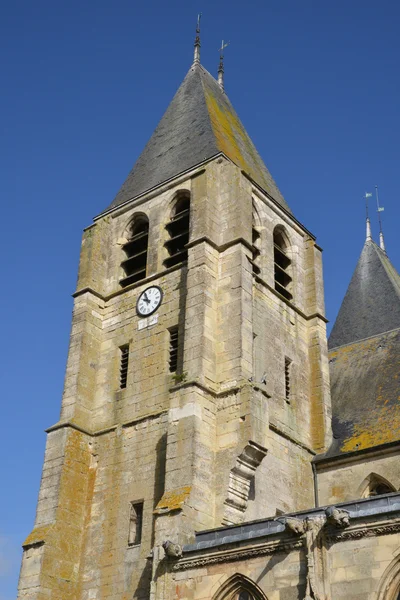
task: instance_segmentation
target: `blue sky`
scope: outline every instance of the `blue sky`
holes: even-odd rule
[[[0,441],[3,492],[0,496],[0,600],[15,599],[21,544],[33,525],[45,440],[44,429],[58,420],[69,335],[72,301],[77,271],[81,230],[111,202],[191,65],[196,13],[202,11],[202,64],[215,75],[221,38],[232,42],[226,51],[225,85],[227,93],[296,217],[315,234],[323,248],[327,315],[333,322],[363,245],[365,232],[363,194],[379,184],[388,253],[397,269],[400,265],[399,224],[399,114],[400,4],[394,0],[337,0],[333,2],[310,0],[247,0],[194,1],[70,0],[66,2],[19,0],[2,4],[0,24],[1,67],[0,123],[1,185],[3,228],[0,240],[3,265],[1,304],[2,324],[1,364],[2,434]],[[379,229],[372,210],[375,240]]]

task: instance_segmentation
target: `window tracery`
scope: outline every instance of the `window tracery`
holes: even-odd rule
[[[361,497],[366,498],[372,497],[395,492],[396,490],[391,483],[381,476],[375,473],[371,473],[364,481],[361,487]]]

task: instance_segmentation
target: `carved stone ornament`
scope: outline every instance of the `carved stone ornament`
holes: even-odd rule
[[[279,517],[274,519],[284,525],[286,531],[290,532],[296,535],[300,535],[304,534],[306,530],[305,521],[298,519],[290,517]]]
[[[331,506],[325,510],[326,517],[328,523],[338,528],[347,528],[350,524],[350,516],[348,511],[336,508],[335,506]]]
[[[379,524],[374,524],[367,527],[358,527],[358,528],[336,533],[327,537],[328,542],[333,543],[346,540],[356,540],[365,537],[372,537],[391,534],[400,533],[400,521],[393,522],[395,523]]]
[[[169,558],[178,558],[182,557],[183,553],[182,546],[178,544],[176,544],[168,540],[164,542],[163,542],[162,546],[165,552],[165,555]]]
[[[251,441],[249,441],[240,455],[237,457],[235,465],[230,472],[227,494],[224,504],[225,504],[224,516],[222,520],[222,525],[231,525],[239,523],[243,521],[245,511],[247,507],[249,496],[251,482],[253,479],[257,468],[261,463],[267,453],[266,449]]]
[[[319,538],[321,531],[325,524],[325,517],[305,518],[305,527],[306,529],[305,538],[307,570],[306,588],[306,592],[304,600],[325,600],[325,596],[322,590],[324,580],[319,558]]]
[[[245,560],[255,557],[262,556],[266,556],[281,552],[289,553],[295,549],[299,549],[303,547],[303,540],[293,540],[292,542],[280,543],[276,543],[265,545],[261,545],[254,548],[243,549],[223,552],[219,552],[216,554],[210,554],[190,559],[184,558],[173,565],[173,571],[179,571],[198,568],[215,564],[226,563]]]

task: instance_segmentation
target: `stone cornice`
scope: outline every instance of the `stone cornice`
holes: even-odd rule
[[[119,428],[119,427],[124,428],[130,427],[144,421],[156,418],[168,413],[168,410],[163,410],[145,414],[134,419],[120,423],[111,425],[111,426],[98,430],[90,430],[85,428],[70,421],[60,422],[53,425],[46,429],[45,432],[48,433],[65,428],[69,428],[74,429],[86,435],[93,437],[99,436],[113,431]]]
[[[281,300],[291,308],[298,314],[303,318],[308,321],[316,318],[321,319],[323,322],[328,323],[328,319],[320,313],[316,312],[309,315],[306,314],[299,308],[293,303],[287,299],[271,286],[263,279],[258,275],[254,275],[256,282],[260,284],[267,289]]]
[[[280,428],[275,424],[273,422],[269,422],[269,429],[278,435],[279,435],[290,441],[296,445],[300,447],[305,450],[312,455],[315,456],[316,452],[311,448],[305,444],[295,438]]]
[[[173,570],[178,571],[197,568],[214,564],[244,560],[260,556],[270,555],[279,552],[289,552],[295,549],[299,549],[303,547],[303,541],[298,539],[284,541],[280,540],[270,541],[266,543],[251,547],[236,548],[233,550],[229,550],[204,554],[192,558],[188,557],[184,557],[173,565]]]
[[[326,536],[327,541],[331,544],[333,543],[351,540],[357,540],[366,537],[372,537],[400,533],[400,519],[390,521],[378,522],[367,524],[360,524],[356,527],[352,527],[348,529],[339,531],[329,532]]]
[[[196,380],[189,380],[187,381],[181,382],[174,385],[169,388],[169,392],[173,393],[178,390],[190,387],[196,387],[200,390],[210,395],[215,398],[223,397],[240,392],[243,388],[248,387],[261,392],[267,399],[271,398],[271,396],[266,389],[262,385],[247,381],[243,381],[223,389],[217,390]]]
[[[78,290],[73,293],[71,297],[75,298],[82,295],[86,293],[90,293],[96,296],[104,301],[107,301],[115,297],[145,285],[150,282],[182,268],[182,266],[186,266],[187,262],[181,263],[159,272],[151,275],[141,280],[130,285],[120,289],[107,295],[102,294],[90,287],[85,287]]]

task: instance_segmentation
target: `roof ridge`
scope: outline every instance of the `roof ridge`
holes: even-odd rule
[[[386,271],[388,276],[393,284],[399,298],[400,300],[400,276],[397,270],[385,252],[374,242],[375,251],[376,251],[379,257],[382,264]]]

